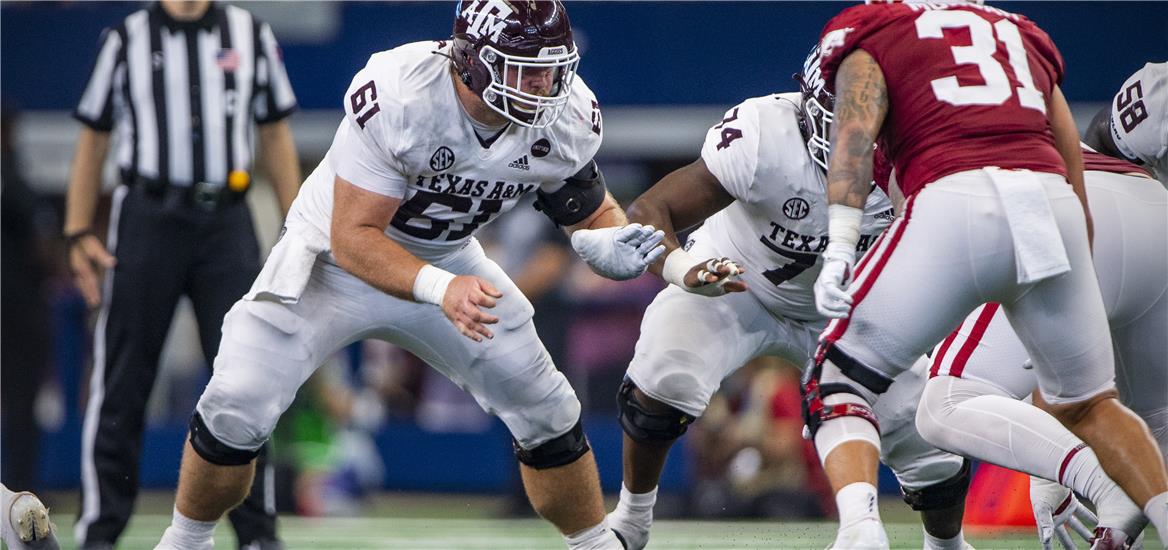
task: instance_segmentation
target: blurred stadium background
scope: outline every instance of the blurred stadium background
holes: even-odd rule
[[[530,513],[523,501],[507,431],[452,385],[403,351],[378,342],[349,347],[318,373],[283,419],[274,442],[280,465],[278,502],[291,548],[554,548],[562,543],[550,526],[522,516]],[[0,439],[5,484],[43,493],[68,544],[79,485],[80,430],[91,343],[86,308],[68,278],[59,219],[78,124],[69,118],[92,64],[100,31],[139,7],[137,2],[5,2],[0,4],[4,179],[23,178],[40,196],[35,213],[36,257],[12,258],[4,248],[4,266],[30,266],[43,272],[40,288],[3,288],[3,292],[40,293],[44,312],[4,312],[3,324],[43,319],[51,344],[47,360],[4,361],[3,384],[16,377],[37,379],[34,422],[5,430]],[[596,93],[604,110],[606,137],[598,159],[617,198],[627,202],[665,173],[697,157],[705,129],[742,98],[798,89],[791,80],[824,23],[846,4],[822,2],[570,2],[569,10],[583,58],[579,71]],[[829,544],[835,529],[822,521],[834,512],[813,454],[799,436],[797,373],[792,366],[759,360],[730,379],[708,414],[675,449],[665,472],[658,518],[700,518],[707,522],[660,521],[651,548],[817,547]],[[613,400],[638,333],[641,312],[661,286],[651,277],[618,284],[598,279],[578,262],[539,213],[523,208],[499,221],[482,239],[536,304],[539,332],[585,404],[587,432],[596,450],[604,489],[611,494],[620,487],[620,436]],[[454,2],[238,2],[273,24],[302,110],[291,119],[305,174],[320,160],[332,139],[345,86],[371,53],[408,42],[449,36]],[[1068,67],[1064,87],[1081,127],[1131,73],[1147,61],[1168,57],[1168,2],[1001,2],[994,5],[1030,16],[1056,40]],[[142,462],[143,497],[122,548],[149,548],[167,522],[187,418],[209,375],[189,311],[184,309],[174,322],[150,408]],[[971,521],[1023,524],[1014,531],[980,531],[972,537],[978,547],[1035,547],[1013,493],[1026,488],[982,474],[981,495],[971,496]],[[895,480],[888,474],[881,483],[895,546],[920,547],[919,527],[898,498]],[[260,184],[251,195],[260,241],[270,245],[280,226],[270,189]],[[229,528],[221,527],[220,547],[234,547]]]

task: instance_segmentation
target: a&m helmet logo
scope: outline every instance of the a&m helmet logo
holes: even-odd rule
[[[474,0],[460,4],[461,14],[468,22],[467,34],[479,38],[487,37],[491,42],[497,42],[506,25],[507,18],[513,13],[513,9],[502,0]]]

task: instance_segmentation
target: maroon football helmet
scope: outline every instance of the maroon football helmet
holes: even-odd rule
[[[451,53],[458,77],[491,108],[517,124],[530,127],[542,128],[554,123],[567,103],[579,60],[579,55],[572,37],[571,26],[563,4],[558,0],[471,0],[459,2],[452,40],[453,46]]]
[[[828,158],[830,151],[830,128],[833,118],[834,96],[826,91],[820,68],[820,50],[817,44],[805,60],[802,72],[793,76],[799,83],[802,96],[801,108],[802,112],[801,123],[807,148],[813,161],[824,170],[828,170]]]

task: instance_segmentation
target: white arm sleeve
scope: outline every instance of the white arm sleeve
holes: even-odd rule
[[[759,115],[757,107],[749,102],[745,102],[728,111],[722,120],[708,131],[700,154],[707,167],[730,195],[739,200],[749,200],[750,191],[756,178],[755,174],[759,161],[758,157],[760,138]]]
[[[386,93],[378,89],[376,80],[370,75],[369,68],[358,73],[344,96],[345,117],[330,149],[329,156],[335,173],[356,186],[383,195],[398,198],[404,197],[409,181],[393,150],[394,122],[400,119],[394,111],[398,107],[388,100]]]

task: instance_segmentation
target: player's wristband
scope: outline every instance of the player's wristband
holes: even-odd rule
[[[684,279],[689,270],[700,261],[689,255],[687,251],[680,247],[670,252],[665,259],[661,274],[663,279],[668,283],[674,284],[683,288],[687,288]]]
[[[863,210],[845,205],[839,204],[830,204],[828,208],[829,220],[829,243],[824,255],[831,257],[839,257],[854,258],[860,235],[860,228],[863,216]]]
[[[413,293],[415,301],[423,303],[431,303],[441,307],[447,288],[456,275],[426,263],[421,269],[416,276],[413,287]]]

